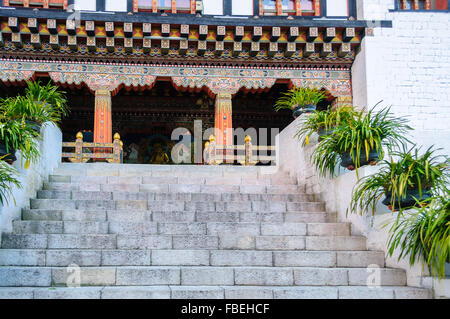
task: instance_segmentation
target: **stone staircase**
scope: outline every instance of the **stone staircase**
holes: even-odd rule
[[[407,287],[405,271],[384,267],[384,256],[382,252],[366,250],[366,238],[351,235],[349,223],[336,223],[336,216],[325,211],[325,205],[304,192],[304,187],[283,173],[265,174],[266,167],[120,165],[111,164],[71,164],[63,163],[30,203],[30,208],[23,209],[22,219],[13,222],[13,232],[2,234],[0,254],[0,298],[234,298],[431,298],[429,290]],[[366,286],[369,274],[367,265],[380,265],[381,287],[375,288]],[[81,287],[75,288],[67,287],[67,282],[74,278],[72,264],[79,266]]]

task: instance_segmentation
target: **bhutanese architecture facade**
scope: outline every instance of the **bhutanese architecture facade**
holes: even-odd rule
[[[393,77],[391,70],[377,67],[375,55],[394,44],[384,34],[410,28],[400,19],[412,15],[443,20],[441,32],[428,32],[428,37],[438,36],[440,45],[444,45],[448,28],[447,0],[394,1],[318,0],[153,0],[20,0],[10,1],[4,0],[0,12],[1,29],[0,72],[2,95],[11,95],[21,91],[26,80],[51,80],[68,91],[71,114],[62,125],[64,140],[73,140],[77,131],[92,132],[94,142],[111,143],[114,132],[119,132],[126,146],[135,143],[143,150],[157,142],[164,145],[166,152],[170,151],[170,133],[179,126],[193,130],[193,119],[202,120],[203,128],[214,127],[223,133],[230,127],[276,128],[282,130],[291,120],[290,111],[275,113],[272,106],[280,93],[293,86],[319,87],[327,92],[327,102],[320,106],[351,104],[370,107],[381,100],[394,105],[393,110],[402,114],[411,111],[395,105],[398,91],[378,92],[376,87],[388,83],[381,76]],[[233,144],[233,137],[217,133],[218,144]],[[139,163],[151,162],[150,154],[139,154]],[[448,58],[435,63],[448,63]],[[397,67],[404,63],[399,58]],[[382,65],[386,57],[381,55]],[[428,129],[419,123],[422,130]]]

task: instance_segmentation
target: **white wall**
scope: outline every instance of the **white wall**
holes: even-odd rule
[[[232,15],[253,15],[253,0],[232,0]]]
[[[44,181],[48,180],[48,177],[59,164],[61,162],[62,142],[62,134],[59,128],[51,124],[47,124],[42,127],[41,131],[42,139],[39,146],[41,156],[37,164],[32,164],[28,170],[21,168],[20,152],[16,152],[17,160],[13,165],[19,172],[19,180],[23,188],[18,189],[14,186],[13,191],[15,202],[11,199],[3,206],[0,205],[0,239],[2,232],[10,232],[12,229],[12,220],[20,219],[22,208],[29,207],[29,199],[36,197],[36,191],[40,189]]]
[[[327,4],[327,16],[337,16],[335,17],[345,16],[347,17],[349,12],[348,11],[348,0],[328,0],[326,6]]]
[[[392,111],[398,116],[409,116],[411,125],[415,130],[412,134],[412,139],[424,148],[434,144],[439,147],[444,148],[443,153],[450,155],[450,31],[450,14],[446,12],[387,12],[394,7],[394,0],[365,0],[359,1],[358,18],[370,20],[375,19],[391,19],[394,27],[388,28],[374,27],[374,37],[367,36],[362,40],[361,51],[357,56],[352,71],[353,96],[355,105],[371,107],[383,99],[382,106],[392,106]]]
[[[105,0],[105,11],[124,12],[128,11],[127,10],[127,0]]]
[[[75,0],[74,3],[74,8],[75,10],[86,11],[95,11],[96,9],[96,1],[94,0]]]
[[[203,0],[203,14],[208,15],[223,15],[223,0]]]

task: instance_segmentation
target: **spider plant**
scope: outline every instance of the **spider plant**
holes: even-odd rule
[[[356,112],[352,107],[345,106],[334,110],[332,110],[330,106],[327,110],[315,112],[308,117],[303,119],[301,123],[299,129],[294,137],[295,137],[302,141],[302,146],[308,145],[310,136],[314,133],[319,133],[319,141],[323,135],[328,135],[333,132],[335,127],[343,124],[347,123],[355,116]]]
[[[358,168],[369,163],[373,164],[379,159],[383,159],[384,155],[383,146],[387,147],[389,151],[409,140],[405,136],[406,132],[411,129],[407,124],[407,119],[400,117],[395,117],[390,114],[390,108],[385,108],[377,112],[373,108],[366,113],[364,110],[355,113],[355,116],[348,121],[337,126],[332,134],[324,137],[312,154],[311,160],[321,176],[326,176],[327,172],[333,177],[336,172],[336,167],[339,163],[343,166],[352,170],[355,169],[358,175]]]
[[[12,152],[16,150],[20,150],[22,155],[22,160],[25,160],[24,168],[28,168],[31,162],[35,163],[39,159],[38,140],[39,136],[37,132],[33,130],[31,126],[24,121],[14,120],[10,120],[3,118],[0,121],[0,143],[4,144],[7,152]]]
[[[408,150],[404,147],[403,152],[392,152],[390,160],[382,160],[380,169],[377,173],[361,178],[357,183],[353,189],[352,198],[349,209],[354,213],[358,211],[361,214],[370,210],[374,213],[376,203],[383,195],[387,198],[382,202],[393,209],[400,208],[398,209],[408,208],[415,205],[417,200],[422,200],[442,192],[450,182],[449,160],[446,156],[440,155],[435,155],[436,150],[431,147],[427,149],[425,153],[419,154],[420,149],[414,147]]]
[[[66,100],[64,96],[64,92],[58,91],[58,88],[49,83],[43,87],[39,82],[27,82],[28,87],[25,92],[25,96],[19,96],[11,98],[7,98],[0,101],[0,112],[6,117],[12,119],[24,119],[25,121],[34,122],[39,126],[46,122],[51,122],[55,123],[59,122],[63,116],[67,115]]]
[[[9,165],[4,161],[2,156],[0,159],[0,204],[9,203],[8,198],[13,198],[12,188],[15,184],[16,187],[21,187],[20,182],[16,179],[17,172],[13,167]]]
[[[423,258],[423,263],[427,265],[432,275],[441,278],[445,277],[445,263],[450,260],[450,204],[449,189],[444,196],[438,196],[428,200],[428,205],[419,208],[408,214],[398,216],[398,217],[389,230],[389,237],[388,241],[389,255],[392,256],[395,250],[399,247],[400,251],[399,260],[409,255],[409,264],[413,265]]]
[[[314,88],[294,87],[287,92],[281,94],[283,95],[277,100],[274,106],[276,112],[282,109],[290,109],[294,110],[297,108],[302,109],[306,109],[314,110],[317,103],[326,98],[326,94],[318,89]],[[309,108],[309,106],[314,106],[313,109]]]

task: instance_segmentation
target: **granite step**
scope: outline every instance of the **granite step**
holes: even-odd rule
[[[300,194],[305,193],[305,186],[285,184],[281,185],[233,184],[201,184],[197,183],[189,184],[173,184],[169,181],[165,183],[133,183],[129,180],[118,180],[104,181],[98,177],[77,182],[72,182],[66,178],[57,178],[51,175],[50,182],[44,184],[44,190],[77,191],[92,191],[115,192],[142,192],[165,193],[171,192],[180,193],[220,193],[243,194]]]
[[[287,213],[261,212],[211,212],[207,211],[191,212],[176,211],[172,212],[162,212],[143,210],[101,210],[49,209],[22,209],[22,219],[26,221],[109,221],[136,222],[154,221],[165,222],[268,222],[319,223],[332,222],[336,221],[336,214],[321,212],[291,212]]]
[[[206,249],[188,250],[165,249],[157,250],[105,249],[18,249],[0,249],[0,266],[41,266],[64,267],[73,264],[80,266],[148,266],[152,265],[161,266],[266,266],[293,267],[318,267],[331,268],[338,267],[351,268],[365,267],[376,264],[384,268],[384,253],[379,251],[304,251],[242,250],[210,250]]]
[[[432,298],[430,291],[426,289],[398,286],[382,287],[375,289],[371,287],[353,286],[320,287],[310,286],[289,287],[285,286],[247,286],[243,287],[235,286],[127,286],[111,287],[99,286],[72,288],[57,287],[53,288],[13,287],[6,287],[0,288],[0,299],[257,299],[358,299],[428,299]]]
[[[230,286],[341,286],[367,286],[371,279],[371,273],[365,268],[332,268],[310,267],[253,267],[241,266],[237,267],[231,266],[225,267],[211,266],[104,266],[102,267],[78,267],[82,286],[127,286],[176,285],[199,286],[223,285]],[[25,267],[5,266],[0,268],[0,286],[5,287],[21,287],[31,286],[35,287],[66,286],[72,274],[66,267]],[[379,268],[379,278],[381,286],[406,286],[406,274],[404,270],[387,268]]]
[[[196,201],[144,200],[113,200],[105,198],[101,199],[30,199],[30,209],[49,209],[53,210],[58,209],[67,209],[71,210],[80,209],[104,209],[108,210],[125,209],[129,209],[159,211],[206,211],[229,212],[295,212],[299,211],[312,212],[321,212],[325,211],[325,203],[321,202],[294,202],[272,201],[248,201],[240,202],[220,201],[214,202]]]
[[[109,191],[105,192],[94,190],[83,191],[67,189],[63,187],[52,185],[47,185],[46,189],[37,191],[37,199],[101,199],[124,200],[154,200],[158,201],[162,200],[193,201],[199,202],[206,201],[212,201],[216,202],[225,201],[241,202],[246,201],[266,201],[289,202],[317,202],[315,195],[307,194],[271,194],[245,193],[206,193],[184,192],[146,192],[118,191]]]
[[[13,233],[18,234],[129,234],[136,235],[140,234],[145,235],[214,235],[231,233],[235,234],[252,235],[318,236],[323,235],[350,236],[350,224],[346,223],[294,223],[280,222],[276,223],[260,222],[161,222],[143,221],[139,222],[113,221],[108,222],[88,221],[28,221],[18,220],[13,222]]]
[[[206,235],[128,235],[106,234],[20,234],[2,233],[2,248],[9,249],[202,249],[275,250],[366,250],[366,237],[354,236],[272,236],[230,234]]]

